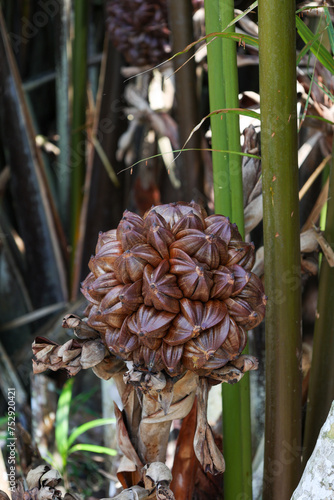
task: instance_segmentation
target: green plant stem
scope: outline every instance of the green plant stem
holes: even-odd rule
[[[334,297],[334,268],[330,267],[326,259],[322,257],[319,286],[317,310],[315,325],[313,349],[308,396],[308,400],[305,429],[303,465],[305,465],[312,452],[321,428],[327,417],[332,402],[334,398],[334,367],[333,363],[334,349],[334,318],[332,308]],[[327,241],[332,248],[334,247],[334,185],[333,172],[334,164],[332,159],[330,178],[329,193],[327,207],[326,225],[324,235]]]
[[[89,3],[87,0],[75,0],[74,5],[74,12],[75,16],[74,23],[73,60],[73,107],[72,130],[71,161],[71,230],[72,255],[74,256],[78,234],[79,219],[81,206],[85,171],[85,134],[86,110],[87,44],[88,11]]]
[[[264,479],[263,500],[289,500],[300,476],[301,410],[301,374],[300,370],[301,340],[300,248],[299,231],[296,102],[295,28],[294,4],[289,0],[274,2],[259,0],[260,83],[261,103],[261,137],[263,188],[263,215],[265,262],[265,288],[268,299],[266,315],[266,402]]]
[[[229,155],[225,153],[221,153],[217,150],[228,150],[228,146],[226,124],[226,116],[225,115],[211,115],[210,119],[212,136],[212,146],[213,150],[212,154],[214,186],[215,209],[216,213],[227,215],[231,213],[231,199],[229,175]],[[209,40],[207,48],[210,112],[220,109],[226,108],[225,91],[225,81],[223,77],[222,48],[222,39]],[[205,0],[205,18],[206,34],[222,31],[222,26],[219,17],[219,0]]]
[[[223,75],[225,94],[225,102],[226,108],[239,108],[238,92],[239,94],[237,63],[236,43],[231,39],[221,39]],[[244,229],[243,195],[242,178],[241,158],[237,155],[230,155],[228,159],[229,165],[230,190],[231,202],[231,221],[237,224],[240,232],[243,233]],[[240,151],[240,136],[239,117],[237,114],[227,113],[226,118],[227,136],[228,150],[233,151]],[[219,0],[219,12],[223,30],[234,18],[234,0]],[[233,25],[224,32],[229,33],[235,32],[235,26]]]
[[[252,499],[252,484],[250,404],[249,374],[246,374],[240,383],[234,386],[222,384],[223,406],[223,424],[224,454],[227,466],[224,476],[224,499],[231,500],[240,497]],[[222,64],[225,98],[225,107],[230,108],[238,108],[238,82],[236,44],[232,39],[221,39],[222,51]],[[237,223],[240,233],[244,236],[243,194],[241,160],[239,155],[229,155],[228,162],[230,201],[230,208],[229,215],[233,223]],[[226,136],[229,151],[240,151],[240,139],[239,118],[237,114],[226,113]],[[219,0],[219,17],[223,30],[234,18],[234,2],[230,0]],[[234,26],[229,28],[226,32],[234,32]]]

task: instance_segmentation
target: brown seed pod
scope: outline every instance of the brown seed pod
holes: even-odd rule
[[[168,273],[169,269],[169,264],[167,260],[163,260],[155,270],[152,266],[148,265],[145,267],[143,277],[143,293],[145,306],[153,306],[158,310],[163,310],[172,313],[178,313],[180,309],[180,305],[179,300],[184,296],[177,285],[176,276],[172,274]]]
[[[173,228],[174,225],[185,215],[191,212],[195,213],[197,216],[202,217],[202,211],[198,204],[194,202],[188,204],[184,202],[178,202],[174,203],[171,203],[167,205],[159,205],[153,208],[154,211],[159,214],[165,219],[167,223],[169,228]],[[145,218],[149,215],[150,211],[143,217]]]
[[[229,267],[234,276],[234,285],[233,290],[231,296],[233,297],[240,294],[240,293],[247,285],[251,277],[251,273],[245,270],[242,266],[235,264]]]
[[[172,229],[173,234],[176,235],[181,231],[188,229],[194,229],[202,231],[204,231],[204,223],[203,218],[198,216],[197,214],[192,211],[191,211],[185,215],[175,224],[174,225]]]
[[[160,255],[163,259],[169,259],[169,249],[170,245],[174,242],[175,238],[172,232],[163,226],[153,223],[150,227],[147,234],[147,242],[156,250],[157,250]]]
[[[144,216],[144,226],[146,230],[149,230],[150,226],[154,224],[168,229],[168,225],[165,219],[158,213],[157,212],[154,207],[148,211]]]
[[[99,311],[100,313],[100,319],[105,322],[109,326],[113,328],[121,328],[124,320],[131,311],[118,300],[115,304],[107,309]]]
[[[199,301],[192,301],[188,299],[181,299],[181,309],[182,313],[177,316],[169,329],[168,334],[164,337],[164,341],[170,345],[176,345],[183,344],[192,338],[196,338],[205,330],[211,328],[222,321],[227,313],[227,307],[219,301],[212,300],[204,304]]]
[[[126,210],[125,210],[123,214],[123,216],[116,230],[116,236],[119,241],[121,241],[123,231],[128,229],[129,226],[135,229],[137,229],[138,233],[145,234],[144,222],[142,218],[138,215],[130,211]]]
[[[134,311],[138,309],[139,305],[143,303],[142,290],[142,280],[138,280],[131,284],[125,285],[119,295],[119,299],[122,304],[126,309],[130,311]]]
[[[202,264],[192,258],[186,253],[184,251],[177,248],[170,249],[171,255],[170,263],[171,265],[170,272],[178,276],[178,284],[185,297],[205,302],[209,301],[210,291],[213,283],[212,274],[209,270],[209,268],[206,264]]]
[[[120,333],[120,329],[118,328],[107,328],[106,332],[105,333],[104,342],[109,351],[116,356],[121,355],[119,341]]]
[[[141,345],[153,351],[155,351],[159,349],[162,343],[162,339],[160,338],[152,338],[145,336],[141,337],[138,337],[139,343]]]
[[[141,305],[136,313],[133,313],[128,320],[128,330],[132,333],[142,337],[162,338],[167,330],[171,322],[174,318],[175,314],[163,311],[158,313],[156,309],[152,307],[148,307],[144,305]]]
[[[220,264],[224,265],[228,258],[226,243],[220,238],[213,234],[207,234],[195,229],[189,229],[178,232],[176,237],[177,239],[171,246],[171,250],[176,248],[185,252],[189,255],[195,258],[200,262],[207,265],[212,269],[216,269]]]
[[[92,305],[92,306],[89,310],[88,318],[87,320],[87,324],[92,328],[98,331],[104,335],[106,331],[109,326],[102,317],[101,312],[96,305]]]
[[[218,325],[205,331],[198,337],[189,341],[185,345],[182,360],[183,365],[188,369],[195,371],[199,368],[202,368],[209,359],[213,358],[215,353],[223,343],[228,336],[230,323],[228,314],[226,314],[223,320]]]
[[[146,242],[146,235],[139,231],[142,228],[136,228],[131,224],[126,222],[122,226],[121,230],[118,233],[118,237],[121,243],[123,250],[130,250],[133,246],[147,243]]]
[[[139,344],[139,339],[137,335],[133,334],[128,330],[127,325],[128,319],[126,319],[123,323],[122,327],[121,328],[118,340],[119,344],[119,351],[121,355],[127,355],[139,348],[140,342]]]
[[[219,266],[218,269],[214,270],[213,275],[213,286],[210,294],[211,298],[223,300],[231,296],[234,288],[234,275],[230,268],[223,266]]]
[[[228,217],[220,215],[211,215],[205,219],[206,228],[205,232],[210,234],[214,234],[218,236],[228,245],[230,241],[231,237],[231,225]]]
[[[228,249],[228,260],[225,266],[229,267],[233,265],[233,264],[237,264],[243,267],[246,271],[250,271],[254,265],[255,259],[255,248],[253,243],[248,243],[241,241],[230,242]]]
[[[103,246],[107,243],[114,241],[117,239],[116,234],[116,229],[115,229],[104,232],[99,232],[98,239],[95,250],[95,254],[97,254],[101,248]]]
[[[142,279],[144,268],[148,263],[155,267],[161,262],[161,258],[157,251],[153,249],[149,244],[145,244],[143,245],[136,245],[131,250],[127,250],[123,253],[115,260],[114,267],[116,278],[121,282],[125,284],[137,281],[137,280]]]
[[[251,273],[250,278],[247,284],[241,292],[240,292],[238,296],[243,299],[249,302],[253,309],[257,311],[258,307],[262,306],[266,306],[266,304],[268,299],[264,292],[264,288],[261,279],[253,273]]]
[[[108,309],[113,307],[116,303],[120,302],[119,295],[122,291],[124,287],[123,283],[118,285],[113,287],[104,297],[100,303],[100,310],[104,311]]]
[[[237,324],[235,320],[230,316],[229,334],[224,342],[221,346],[222,349],[230,355],[230,359],[234,359],[242,352],[246,345],[247,341],[247,333],[244,327],[239,324]]]
[[[92,272],[88,274],[88,275],[82,283],[81,286],[81,292],[87,300],[93,304],[98,305],[99,305],[100,301],[100,297],[95,298],[93,293],[93,295],[92,296],[89,292],[89,288],[95,283],[96,279],[95,275]]]
[[[165,367],[168,373],[172,376],[179,374],[182,370],[181,360],[183,352],[183,345],[172,346],[167,344],[163,341],[161,349],[161,357]]]
[[[95,276],[99,276],[103,274],[112,272],[114,269],[114,263],[119,256],[121,256],[123,251],[121,243],[117,240],[106,243],[100,250],[96,255],[97,256],[92,256],[88,264],[90,271],[92,271]]]
[[[114,272],[112,272],[103,274],[99,276],[95,277],[93,273],[90,273],[85,280],[81,283],[81,291],[88,300],[94,303],[99,303],[103,297],[107,294],[111,288],[120,284],[116,278]]]

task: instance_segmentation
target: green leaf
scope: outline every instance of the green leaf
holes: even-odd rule
[[[8,421],[8,417],[1,417],[0,420],[0,426],[7,425]]]
[[[69,421],[69,414],[72,396],[72,391],[73,387],[74,379],[69,379],[64,385],[58,401],[56,416],[55,437],[58,450],[65,464],[68,452],[68,443]]]
[[[186,53],[193,47],[197,44],[203,41],[216,38],[217,37],[225,38],[234,40],[240,44],[246,44],[257,47],[260,44],[256,38],[246,34],[237,33],[229,32],[214,32],[204,36],[188,45],[181,51],[174,54],[168,61],[172,60],[179,55]]]
[[[304,118],[309,118],[316,119],[320,121],[322,121],[332,126],[334,125],[334,122],[330,120],[324,118],[320,116],[312,115],[306,115],[307,116]]]
[[[188,143],[194,133],[201,127],[205,120],[212,116],[220,114],[230,114],[234,115],[234,114],[247,116],[253,118],[260,120],[261,118],[260,114],[251,110],[240,108],[228,108],[224,109],[221,109],[215,110],[211,112],[202,119],[192,130],[183,146],[181,152],[185,147]],[[182,153],[178,153],[180,154],[175,158],[176,161],[176,158]]]
[[[252,4],[251,4],[247,9],[237,16],[235,17],[233,21],[231,21],[223,31],[234,25],[241,19],[247,15],[247,14],[258,6],[258,2],[257,0]]]
[[[334,74],[334,62],[332,56],[324,46],[323,44],[318,41],[319,34],[315,35],[312,32],[298,16],[296,16],[296,25],[298,33],[305,43],[308,44],[311,51],[324,67]]]
[[[94,453],[99,453],[106,454],[112,456],[116,456],[117,454],[117,450],[116,450],[102,446],[87,444],[78,444],[71,447],[68,451],[68,455],[69,455],[77,451],[88,451]]]
[[[261,159],[261,157],[257,155],[254,155],[249,153],[245,153],[238,151],[234,151],[218,149],[206,148],[181,148],[183,149],[179,149],[173,150],[173,153],[181,153],[193,150],[208,151],[216,151],[222,153],[234,154],[236,155],[245,156],[258,159]],[[143,162],[146,162],[152,159],[163,156],[163,154],[170,154],[169,152],[167,153],[159,153],[139,160],[128,167],[127,167],[119,172],[120,173],[130,169],[134,167]]]
[[[322,83],[321,86],[314,78],[313,83],[325,94],[326,94],[329,99],[333,102],[334,102],[334,96],[326,86]]]
[[[98,419],[88,422],[87,422],[76,428],[71,434],[68,439],[67,445],[70,447],[77,437],[85,432],[90,429],[93,428],[100,426],[106,425],[113,424],[116,422],[115,418],[100,418],[102,419]]]
[[[298,14],[306,11],[317,10],[318,12],[319,8],[323,8],[323,6],[316,5],[314,6],[307,5],[303,7],[297,10],[296,9],[296,14]]]
[[[329,11],[327,6],[323,6],[324,10],[328,27],[328,35],[332,52],[334,53],[334,30]]]
[[[313,39],[306,43],[306,44],[300,52],[298,56],[296,61],[296,65],[298,66],[302,59],[307,53],[311,48],[311,47],[318,38],[323,35],[323,34],[325,30],[323,30],[318,33],[313,35],[314,37]]]

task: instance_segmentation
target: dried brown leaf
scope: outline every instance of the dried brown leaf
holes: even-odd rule
[[[81,354],[80,363],[83,369],[87,369],[97,365],[103,360],[106,354],[106,350],[103,344],[99,341],[91,340],[83,344]]]
[[[212,431],[207,421],[208,382],[205,378],[200,378],[197,394],[197,425],[194,440],[194,447],[195,453],[205,472],[209,472],[213,475],[223,473],[225,469],[225,462],[223,457],[215,442]]]
[[[117,438],[118,444],[123,454],[131,461],[141,470],[143,466],[144,466],[139,457],[130,439],[127,428],[124,419],[123,411],[122,413],[114,401],[115,414],[117,423]]]
[[[63,319],[62,328],[74,329],[73,330],[76,336],[80,339],[93,339],[99,337],[99,333],[95,330],[90,327],[85,320],[83,320],[78,316],[74,314],[67,314]]]
[[[146,489],[150,489],[158,486],[159,483],[164,482],[168,487],[172,479],[172,474],[170,470],[165,463],[159,462],[153,462],[153,463],[145,465],[143,469],[143,476],[144,484]]]

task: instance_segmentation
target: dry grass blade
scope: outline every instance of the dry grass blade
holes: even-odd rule
[[[319,244],[325,256],[330,267],[334,267],[334,253],[332,248],[321,233],[320,232],[316,232],[316,237]]]
[[[323,207],[327,201],[328,197],[329,184],[329,180],[328,178],[322,189],[319,195],[313,208],[301,230],[301,232],[303,232],[312,227],[317,221],[320,215],[321,211]]]
[[[300,190],[299,193],[299,200],[301,200],[305,194],[323,170],[332,157],[332,155],[327,155],[322,161],[319,165],[310,176],[303,186]]]

